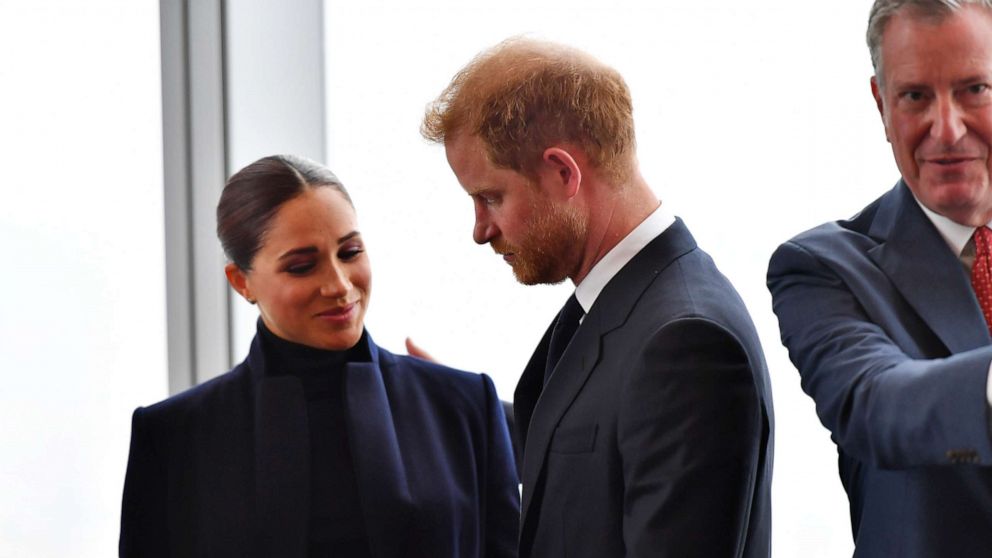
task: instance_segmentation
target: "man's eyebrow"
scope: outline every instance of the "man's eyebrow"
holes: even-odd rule
[[[491,195],[495,193],[495,189],[490,187],[482,187],[472,190],[466,189],[466,193],[471,197],[475,197],[485,195]]]
[[[911,89],[915,90],[922,89],[929,89],[933,86],[926,83],[921,81],[916,81],[915,78],[911,79],[902,79],[902,80],[890,78],[890,79],[886,84],[886,86],[891,86],[898,89]]]
[[[980,83],[987,83],[992,80],[992,76],[987,73],[978,73],[956,81],[953,84],[958,87],[972,85]]]
[[[976,73],[963,78],[954,80],[951,84],[955,87],[960,87],[980,83],[992,81],[992,74],[982,73]],[[891,85],[898,89],[905,90],[931,90],[933,86],[924,82],[920,82],[913,80],[907,80],[903,81],[892,81]]]

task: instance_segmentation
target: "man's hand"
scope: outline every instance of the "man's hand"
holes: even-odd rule
[[[409,355],[434,363],[438,363],[439,362],[427,352],[413,342],[410,337],[407,337],[405,341],[406,348]]]

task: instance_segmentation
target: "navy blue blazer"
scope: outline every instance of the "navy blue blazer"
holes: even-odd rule
[[[517,430],[523,444],[523,496],[520,556],[536,558],[690,558],[768,558],[770,549],[773,413],[769,379],[758,337],[743,302],[706,253],[700,250],[680,219],[644,248],[609,281],[582,322],[545,386],[544,381],[550,326],[519,381],[514,400]]]
[[[256,337],[246,360],[224,375],[154,405],[134,411],[130,453],[124,489],[120,545],[120,556],[227,557],[303,557],[307,554],[309,499],[309,439],[305,400],[299,379],[291,376],[266,376],[261,342]],[[346,419],[361,508],[374,557],[515,557],[519,505],[517,477],[502,407],[488,376],[467,373],[382,350],[367,337],[371,362],[347,364],[345,374]]]
[[[856,557],[992,556],[992,453],[986,385],[992,353],[989,332],[964,267],[922,211],[902,181],[850,220],[825,224],[800,235],[780,247],[771,258],[768,281],[785,346],[802,377],[802,388],[815,400],[817,413],[839,448],[840,477],[849,496]]]

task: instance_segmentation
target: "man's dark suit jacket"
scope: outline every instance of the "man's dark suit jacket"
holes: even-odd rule
[[[150,407],[137,409],[133,415],[131,449],[124,489],[120,556],[229,557],[306,557],[309,504],[309,440],[305,399],[300,382],[293,376],[266,376],[261,344],[256,337],[247,359],[227,374]],[[519,502],[516,472],[501,404],[489,377],[457,371],[379,349],[368,339],[371,362],[347,364],[345,374],[348,434],[367,534],[374,557],[515,557]]]
[[[605,286],[562,356],[546,386],[542,386],[551,328],[541,341],[516,388],[514,404],[517,428],[524,444],[521,558],[705,557],[768,557],[770,544],[770,495],[773,417],[769,379],[756,332],[739,296],[693,239],[679,219],[644,248]]]
[[[815,400],[817,413],[839,448],[840,477],[849,496],[856,557],[992,557],[992,453],[986,385],[992,353],[989,332],[964,268],[918,205],[903,182],[848,221],[829,223],[802,234],[780,247],[771,259],[768,280],[785,345],[802,378],[802,388]]]

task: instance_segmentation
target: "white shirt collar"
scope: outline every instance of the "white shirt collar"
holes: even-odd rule
[[[606,285],[627,263],[649,243],[675,222],[675,216],[663,205],[662,204],[606,254],[600,261],[596,263],[587,275],[576,288],[575,295],[584,312],[588,313],[601,292]]]
[[[933,211],[921,203],[914,195],[914,199],[937,230],[941,236],[955,255],[959,258],[975,231],[975,227],[963,225]]]

